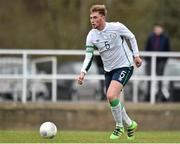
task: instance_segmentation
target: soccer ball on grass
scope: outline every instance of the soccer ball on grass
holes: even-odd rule
[[[57,129],[56,125],[52,122],[43,122],[45,123],[41,124],[40,129],[40,135],[45,138],[53,138],[57,133]]]

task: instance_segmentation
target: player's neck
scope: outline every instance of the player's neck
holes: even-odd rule
[[[101,31],[105,28],[106,22],[105,21],[101,24],[103,25],[101,25],[97,28],[100,32]]]

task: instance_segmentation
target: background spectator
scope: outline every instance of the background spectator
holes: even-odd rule
[[[153,31],[148,37],[145,48],[145,51],[154,51],[165,52],[170,51],[170,42],[169,37],[165,34],[163,25],[161,24],[155,24],[153,28]],[[163,75],[163,74],[167,59],[167,57],[158,57],[156,61],[156,74],[159,75]],[[150,75],[151,73],[151,59],[152,58],[148,57],[144,60],[146,60],[146,71],[147,75]],[[157,100],[164,100],[164,98],[162,94],[161,88],[162,86],[162,82],[160,81],[159,80],[158,85]],[[150,82],[148,82],[148,92],[146,98],[147,101],[151,100],[150,99]]]

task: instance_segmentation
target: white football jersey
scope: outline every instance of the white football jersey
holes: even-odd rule
[[[86,72],[89,68],[92,61],[93,53],[94,49],[97,48],[101,57],[104,66],[104,70],[108,72],[113,70],[114,69],[124,67],[129,67],[133,65],[133,56],[138,56],[139,54],[137,43],[135,37],[131,31],[126,27],[122,24],[118,22],[112,22],[110,23],[106,22],[105,27],[102,31],[96,30],[98,29],[93,29],[88,33],[86,41],[86,55],[83,66],[81,70],[81,71]],[[129,41],[131,45],[131,48],[129,48],[127,43],[126,40],[130,40]]]

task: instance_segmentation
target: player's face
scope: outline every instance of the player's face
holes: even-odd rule
[[[90,14],[90,21],[93,28],[101,30],[104,28],[105,16],[102,15],[97,12],[94,12]]]

